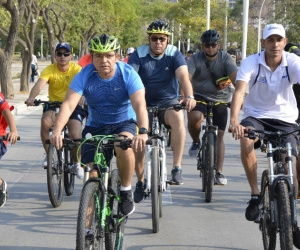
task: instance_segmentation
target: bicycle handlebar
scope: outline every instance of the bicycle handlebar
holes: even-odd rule
[[[245,137],[252,139],[259,138],[260,133],[261,134],[263,134],[269,138],[280,138],[281,136],[293,134],[293,133],[298,132],[298,133],[300,132],[300,128],[289,130],[291,131],[281,131],[279,130],[274,132],[274,131],[259,130],[255,130],[247,128],[244,129]]]
[[[229,109],[231,105],[231,102],[220,102],[210,101],[198,100],[197,102],[196,100],[196,104],[202,104],[206,106],[213,106],[224,105],[228,107]]]
[[[0,141],[2,141],[7,140],[7,136],[6,135],[4,136],[0,136]],[[20,136],[19,137],[18,135],[17,140],[20,140]]]
[[[156,113],[160,111],[171,110],[172,110],[172,109],[178,112],[178,111],[182,109],[186,109],[186,107],[185,103],[179,103],[181,104],[176,104],[166,107],[157,107],[159,106],[147,107],[148,114],[149,113],[153,113],[151,114]]]
[[[48,101],[44,101],[39,99],[35,99],[34,102],[34,106],[39,106],[41,104],[48,104],[58,106],[62,104],[62,102],[56,101],[52,102]],[[25,103],[26,104],[27,104],[26,100]]]

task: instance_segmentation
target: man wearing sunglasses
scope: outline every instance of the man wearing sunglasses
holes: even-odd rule
[[[219,102],[230,102],[232,95],[229,86],[230,82],[234,83],[238,69],[232,57],[226,52],[220,50],[220,36],[218,32],[214,30],[207,30],[201,35],[202,50],[191,57],[187,64],[188,64],[189,77],[192,83],[195,97],[196,100],[201,100]],[[218,126],[218,147],[216,181],[218,185],[223,185],[227,184],[227,180],[222,172],[225,150],[223,138],[227,122],[228,111],[226,106],[222,105],[213,107],[213,124]],[[206,113],[206,106],[199,104],[188,114],[188,129],[193,141],[188,153],[192,157],[196,157],[201,144],[200,139],[201,124]],[[222,85],[218,84],[220,78]]]
[[[45,86],[48,83],[49,102],[59,101],[57,102],[63,102],[67,91],[70,84],[75,75],[81,70],[81,67],[71,61],[72,57],[71,48],[68,43],[58,43],[55,50],[55,55],[56,63],[47,66],[42,72],[38,80],[31,90],[30,94],[26,102],[28,106],[33,106],[35,98]],[[80,138],[81,134],[82,120],[85,118],[86,114],[82,107],[83,103],[83,98],[78,104],[67,124],[71,139],[72,138]],[[41,119],[41,138],[46,154],[48,151],[48,146],[44,141],[49,138],[49,129],[54,125],[55,115],[55,107],[50,106],[48,107],[44,106],[43,115]],[[76,154],[77,148],[73,149],[73,159],[77,159],[74,162],[74,166],[78,178],[83,178],[84,173]],[[47,156],[43,162],[43,167],[47,169]]]
[[[177,48],[169,44],[170,40],[171,32],[168,24],[161,20],[157,20],[149,25],[147,31],[149,44],[138,47],[130,57],[128,62],[138,73],[142,80],[146,90],[146,102],[148,107],[154,106],[163,107],[167,107],[178,103],[178,80],[180,83],[180,87],[185,97],[183,101],[185,102],[187,111],[190,111],[196,104],[194,99],[192,87],[188,77],[187,65],[184,57]],[[173,167],[171,173],[173,183],[179,185],[183,183],[181,164],[186,137],[186,133],[184,121],[184,114],[182,110],[178,112],[172,110],[168,110],[160,114],[160,121],[168,128],[172,129],[171,137],[173,152]],[[145,199],[144,192],[145,187],[144,178],[144,154],[140,154],[136,156],[136,172],[138,180],[134,196],[134,200],[137,204]]]

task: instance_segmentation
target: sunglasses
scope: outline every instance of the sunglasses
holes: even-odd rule
[[[216,48],[218,44],[219,43],[206,43],[204,44],[205,48],[210,48],[208,47]]]
[[[62,57],[63,54],[65,58],[66,57],[70,56],[71,53],[69,52],[56,52],[56,54],[58,57]]]
[[[156,42],[159,40],[160,42],[164,42],[168,39],[165,37],[161,37],[151,36],[150,39],[151,41]]]

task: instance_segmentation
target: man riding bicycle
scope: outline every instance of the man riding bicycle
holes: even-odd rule
[[[123,215],[130,215],[134,210],[134,203],[132,198],[131,183],[134,170],[135,160],[134,151],[142,152],[145,146],[148,138],[147,134],[140,134],[136,136],[136,122],[140,130],[147,128],[149,123],[148,118],[145,99],[145,90],[142,81],[136,72],[128,65],[118,60],[117,51],[120,47],[117,37],[102,34],[91,39],[89,43],[89,49],[91,53],[93,63],[86,66],[73,80],[67,92],[65,100],[60,109],[51,138],[51,143],[58,148],[62,147],[62,137],[60,132],[82,96],[84,96],[87,104],[89,114],[86,125],[82,133],[82,138],[88,134],[95,135],[101,135],[120,134],[125,135],[132,139],[131,149],[123,150],[115,146],[116,160],[117,166],[120,172],[121,180],[120,196],[121,198],[120,210]],[[83,145],[82,150],[82,162],[88,164],[93,165],[95,148],[88,145]],[[97,171],[91,171],[89,177],[97,177]]]
[[[234,83],[238,69],[232,57],[226,52],[220,50],[220,34],[215,30],[207,30],[201,35],[202,49],[203,50],[193,55],[188,62],[189,77],[192,83],[194,94],[196,100],[202,100],[218,102],[230,102],[232,95],[229,86],[230,82]],[[225,151],[224,141],[223,138],[227,123],[228,112],[227,107],[223,105],[213,107],[213,125],[218,126],[218,138],[216,180],[217,185],[223,185],[227,184],[227,180],[222,173]],[[192,157],[196,157],[201,146],[200,138],[201,124],[203,122],[207,106],[199,104],[188,114],[188,129],[193,141],[188,153]],[[222,86],[217,85],[217,80],[226,77],[222,80],[227,82]]]
[[[180,86],[185,96],[184,100],[188,113],[195,105],[192,87],[188,77],[188,73],[185,58],[174,46],[169,44],[171,33],[169,25],[160,19],[151,23],[147,30],[149,44],[138,47],[131,55],[129,59],[128,64],[133,67],[140,76],[146,89],[146,101],[148,107],[154,106],[167,107],[178,103],[178,81],[180,82]],[[173,168],[171,172],[173,182],[177,184],[183,184],[181,164],[186,135],[184,120],[184,113],[181,111],[177,112],[173,110],[168,110],[160,114],[160,122],[172,129],[171,137],[173,152]],[[144,191],[145,187],[144,178],[144,165],[145,155],[142,153],[136,155],[136,172],[138,180],[134,196],[135,202],[138,203],[144,200]],[[147,131],[142,132],[147,133]]]
[[[60,43],[56,45],[55,54],[55,58],[57,62],[46,67],[41,73],[41,75],[36,83],[31,90],[30,94],[26,102],[28,106],[33,106],[36,97],[48,82],[49,86],[48,90],[50,102],[62,102],[64,99],[68,88],[75,75],[82,70],[80,66],[72,62],[70,62],[72,58],[71,48],[68,43]],[[81,135],[82,122],[86,115],[86,113],[83,108],[83,100],[80,100],[77,104],[76,108],[72,114],[67,124],[70,138],[79,138]],[[49,137],[49,129],[53,126],[55,119],[55,106],[44,105],[43,114],[41,121],[41,138],[46,154],[48,151],[48,146],[45,142]],[[76,155],[77,147],[72,150],[74,162],[74,166],[78,178],[83,178],[84,173],[80,163],[80,157],[78,160]],[[47,167],[47,156],[43,163],[43,168]]]

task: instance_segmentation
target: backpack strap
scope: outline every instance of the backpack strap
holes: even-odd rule
[[[260,63],[259,65],[258,74],[257,75],[254,82],[253,87],[256,83],[260,72]]]
[[[286,71],[288,78],[288,79],[290,83],[290,79],[288,70],[288,66],[286,66]]]

